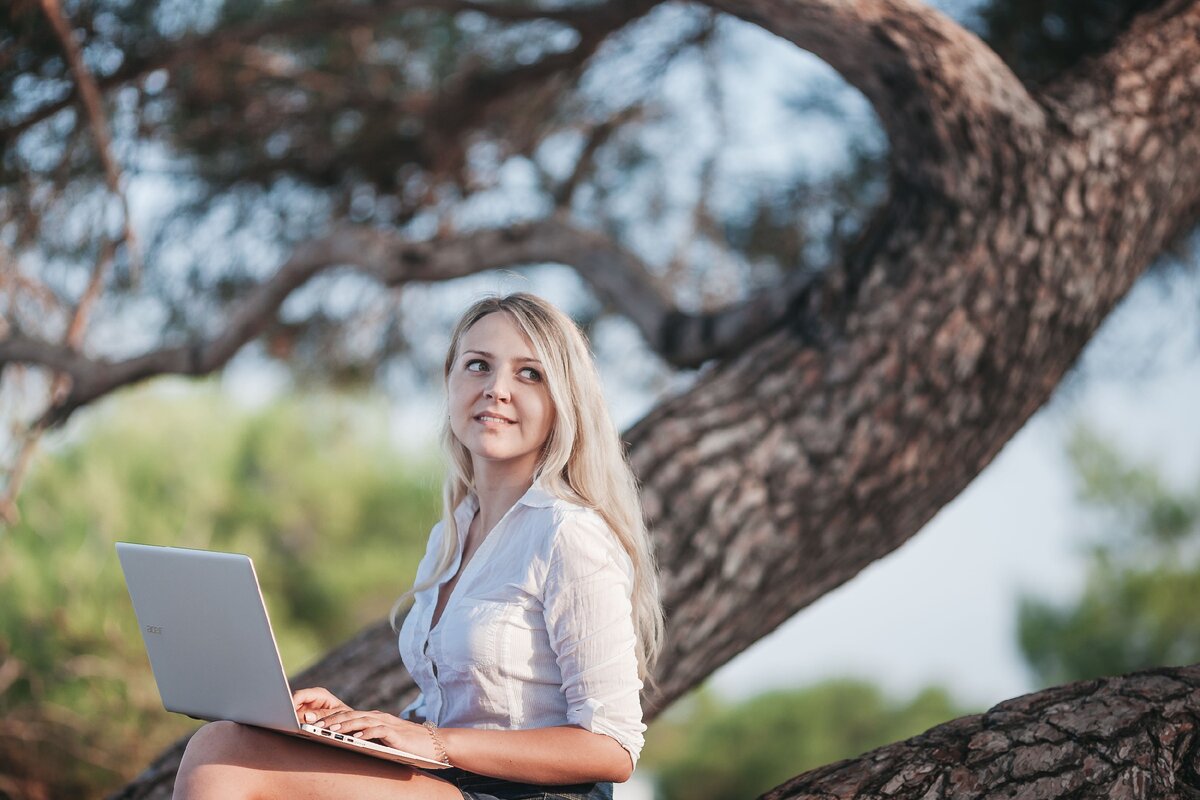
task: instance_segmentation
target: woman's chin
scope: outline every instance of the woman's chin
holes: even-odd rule
[[[514,448],[494,447],[472,448],[472,454],[477,459],[497,465],[511,462],[515,463],[533,454],[529,451]]]

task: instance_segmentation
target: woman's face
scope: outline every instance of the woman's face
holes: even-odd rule
[[[472,454],[476,477],[501,473],[514,479],[529,480],[536,468],[542,447],[549,435],[554,417],[554,410],[545,380],[543,365],[537,360],[531,344],[508,313],[496,312],[483,317],[463,334],[448,379],[448,401],[451,430]]]

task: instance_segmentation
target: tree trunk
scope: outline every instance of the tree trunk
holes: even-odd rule
[[[1049,396],[1099,324],[1159,252],[1194,225],[1200,205],[1200,2],[1168,2],[1138,23],[1111,51],[1032,96],[979,40],[943,16],[914,2],[721,0],[713,4],[819,53],[869,97],[893,140],[893,194],[845,260],[799,297],[783,327],[701,374],[691,390],[653,410],[626,435],[659,553],[669,634],[655,690],[644,697],[650,717],[802,608],[905,542],[976,476]],[[957,797],[1180,796],[1195,776],[1191,750],[1198,699],[1194,669],[1077,685],[1023,698],[865,757],[813,771],[770,796]],[[380,624],[331,655],[296,683],[325,683],[356,705],[397,709],[413,688],[400,666],[391,632]],[[178,749],[125,789],[119,797],[167,797]]]
[[[1195,729],[1200,721],[1200,667],[1162,669],[1116,678],[1082,682],[1005,701],[985,713],[952,721],[905,741],[880,748],[853,759],[812,770],[765,794],[763,800],[915,800],[995,798],[1100,798],[1120,800],[1139,798],[1200,798],[1200,752]]]

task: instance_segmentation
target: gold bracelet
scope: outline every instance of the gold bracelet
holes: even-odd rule
[[[440,735],[438,727],[432,722],[427,720],[422,724],[428,731],[434,746],[435,753],[439,762],[451,767],[451,764],[444,743]]]

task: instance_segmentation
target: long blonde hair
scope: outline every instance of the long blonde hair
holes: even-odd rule
[[[556,413],[535,477],[550,494],[600,513],[633,563],[634,575],[631,599],[640,677],[648,682],[663,641],[664,624],[653,551],[644,520],[636,480],[626,458],[617,429],[604,402],[595,363],[583,333],[569,316],[536,295],[522,292],[482,298],[466,310],[453,331],[444,366],[444,379],[447,383],[463,336],[477,321],[493,313],[507,312],[528,339],[542,364],[547,388]],[[433,585],[454,560],[458,537],[454,512],[475,485],[470,451],[454,435],[445,417],[441,440],[448,468],[443,487],[443,524],[442,547],[429,578],[402,595],[393,608],[391,617],[394,628],[401,608],[417,593]]]

